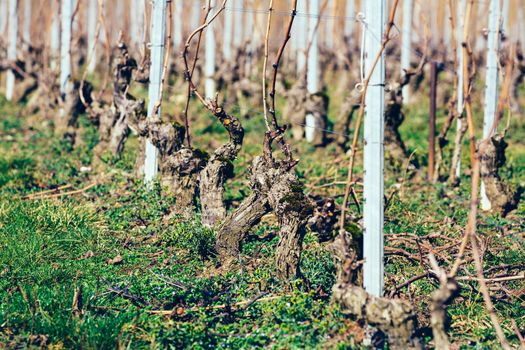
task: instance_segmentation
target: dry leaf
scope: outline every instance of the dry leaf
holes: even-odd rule
[[[107,262],[108,264],[113,265],[120,264],[123,260],[122,256],[119,253],[117,256],[112,259],[109,259]]]
[[[88,251],[82,255],[81,259],[88,259],[94,256],[94,255],[93,251],[89,250],[91,251]]]

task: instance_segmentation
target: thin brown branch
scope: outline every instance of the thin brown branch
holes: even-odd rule
[[[153,109],[153,115],[157,115],[158,111],[162,104],[162,100],[164,88],[166,77],[168,70],[169,59],[171,55],[170,48],[171,50],[172,26],[172,1],[168,1],[168,27],[167,38],[165,38],[165,54],[161,79],[159,93],[159,98],[156,102]]]
[[[107,28],[104,17],[104,0],[98,0],[98,7],[99,21],[101,25],[105,35],[105,44],[106,64],[108,68],[105,73],[103,80],[102,87],[97,98],[98,101],[104,93],[109,79],[109,75],[111,70],[111,66],[110,61],[111,60],[110,53],[111,49],[110,48],[110,35]]]
[[[191,147],[191,138],[190,134],[188,113],[190,100],[192,94],[195,94],[197,97],[206,108],[210,109],[210,105],[206,101],[202,95],[198,92],[197,88],[192,79],[198,58],[203,31],[217,18],[219,14],[223,12],[226,6],[227,0],[223,0],[221,6],[217,12],[208,20],[207,19],[212,9],[211,6],[211,0],[208,0],[207,8],[201,25],[191,33],[186,41],[182,55],[185,69],[185,78],[188,83],[188,87],[186,103],[184,113],[186,132],[188,147]],[[193,64],[191,70],[190,69],[188,61],[188,53],[191,42],[195,35],[198,35],[197,45]]]
[[[283,56],[284,50],[291,36],[290,35],[294,20],[297,13],[297,0],[293,0],[291,13],[286,32],[284,39],[279,49],[275,60],[273,64],[273,69],[274,69],[272,81],[272,87],[270,93],[270,99],[271,103],[269,111],[272,116],[273,122],[273,126],[275,131],[280,131],[281,129],[278,124],[277,117],[276,119],[275,103],[276,85],[278,70],[282,56]]]
[[[273,8],[273,0],[270,0],[267,24],[264,47],[264,57],[262,79],[262,86],[263,102],[264,118],[266,126],[268,131],[270,131],[270,126],[268,120],[267,92],[266,74],[267,70],[267,66],[269,50],[269,38],[271,27],[271,23]]]

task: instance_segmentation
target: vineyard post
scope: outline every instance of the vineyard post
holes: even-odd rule
[[[8,0],[0,0],[0,33],[1,35],[5,35],[7,30],[8,18]]]
[[[205,97],[210,99],[214,98],[216,89],[214,76],[215,72],[215,64],[216,56],[215,58],[216,43],[214,30],[214,26],[213,22],[208,25],[206,29],[205,54]],[[211,9],[215,8],[215,0],[211,0]]]
[[[71,41],[72,35],[71,31],[72,27],[73,3],[73,0],[62,0],[61,5],[61,28],[60,32],[61,34],[60,41],[61,39],[60,48],[60,91],[63,96],[68,91],[71,75]]]
[[[160,94],[162,77],[162,70],[164,57],[166,28],[166,16],[167,0],[152,0],[151,19],[151,40],[150,44],[151,52],[151,62],[148,93],[148,103],[147,118],[160,117],[160,109],[157,105],[161,98]],[[146,140],[146,147],[144,173],[144,177],[145,183],[150,184],[157,174],[158,170],[158,149],[148,140]]]
[[[80,9],[84,1],[80,0],[73,0],[72,5],[72,33],[77,33],[80,31],[81,27],[81,22]],[[118,18],[124,18],[124,16],[120,17]]]
[[[307,90],[309,94],[317,93],[319,89],[318,79],[319,75],[318,68],[319,68],[318,61],[318,35],[317,26],[319,11],[319,0],[310,0],[309,5],[309,11],[310,15],[308,23],[308,40],[311,41],[309,51],[307,55],[308,59],[307,64]],[[314,115],[310,113],[306,115],[305,122],[305,137],[308,142],[314,142],[316,123]]]
[[[497,109],[498,97],[498,62],[500,42],[500,10],[500,0],[490,0],[488,31],[488,38],[486,68],[485,103],[484,110],[483,139],[491,137],[494,131],[493,126]],[[492,206],[489,199],[486,194],[484,183],[482,180],[481,185],[481,208],[484,210],[490,210]]]
[[[442,23],[439,24],[443,27],[443,43],[446,48],[451,47],[452,31],[451,33],[452,28],[448,24],[450,23],[447,21],[451,15],[449,12],[450,8],[446,5],[446,0],[444,0],[445,3],[441,4],[440,11],[439,15],[441,15],[447,18],[443,18]]]
[[[485,41],[484,35],[480,34],[485,30],[483,23],[478,23],[484,21],[471,21],[474,26],[475,35],[474,40],[474,51],[479,52],[484,49]],[[480,19],[485,17],[486,12],[489,10],[486,5],[492,0],[487,1],[476,1],[474,6],[477,11],[476,17]]]
[[[89,73],[94,73],[97,63],[97,58],[96,29],[98,20],[97,15],[98,17],[98,0],[89,0],[88,15],[88,24],[87,31],[88,45],[88,49],[92,51],[90,58],[89,64],[87,69]]]
[[[462,46],[463,42],[464,22],[464,17],[463,17],[466,6],[466,0],[460,0],[457,4],[458,8],[457,17],[458,18],[457,23],[457,36],[456,34],[457,42],[457,57],[458,65],[457,70],[458,79],[457,102],[457,108],[458,114],[463,113],[464,97],[463,87],[464,83],[463,54]],[[456,170],[456,177],[460,178],[461,170],[461,157],[459,157]],[[462,127],[462,122],[459,117],[456,124],[456,132],[460,134]]]
[[[383,293],[384,277],[383,247],[384,193],[384,112],[385,93],[384,88],[385,68],[384,55],[382,54],[379,58],[375,69],[370,77],[365,103],[364,140],[364,231],[363,254],[364,258],[363,275],[363,285],[370,294],[380,297]],[[384,38],[386,0],[366,0],[364,8],[366,26],[365,49],[365,67],[368,72],[373,65],[374,61],[381,49],[381,42],[376,38]]]
[[[232,46],[233,24],[233,9],[227,9],[224,15],[224,23],[223,46],[223,59],[226,61],[230,61],[232,58]]]
[[[246,57],[244,70],[246,78],[247,77],[251,76],[252,64],[252,60],[253,50],[255,46],[254,43],[255,24],[254,17],[256,14],[249,11],[244,13],[245,18],[244,27],[244,35],[245,55]]]
[[[17,43],[18,21],[17,11],[18,7],[18,0],[9,0],[9,24],[8,28],[9,44],[8,48],[7,57],[10,62],[14,62],[16,60],[17,52]],[[15,76],[13,71],[9,70],[7,74],[6,87],[6,96],[7,100],[11,100],[13,96],[15,83]]]
[[[522,46],[525,46],[525,21],[518,21],[518,25],[519,41],[520,41]],[[525,18],[525,3],[520,3],[518,0],[518,18]]]
[[[323,27],[323,36],[324,45],[329,49],[334,49],[334,35],[337,31],[336,32],[337,25],[337,21],[335,17],[337,8],[336,1],[328,3],[326,7],[330,17],[325,23]]]
[[[303,0],[298,2],[297,6],[297,10],[296,27],[292,29],[296,33],[291,37],[295,39],[295,46],[297,50],[297,73],[301,76],[306,68],[306,52],[308,39],[307,32],[308,29],[306,13],[307,12],[306,3],[307,0]]]
[[[135,45],[140,46],[144,38],[143,36],[144,32],[144,0],[132,0],[131,4],[130,13],[130,32],[131,40]]]
[[[431,0],[427,1],[429,8],[428,7],[429,13],[429,20],[430,30],[433,35],[430,35],[430,43],[432,47],[437,47],[439,43],[440,35],[441,28],[439,28],[438,21],[438,14],[439,2],[444,0]]]
[[[173,44],[174,52],[178,57],[180,52],[183,38],[183,0],[174,0],[174,13],[172,21],[173,35]]]
[[[191,30],[200,26],[201,7],[197,1],[193,2],[192,0],[190,8],[191,12],[191,17],[190,26]]]
[[[429,133],[428,156],[428,179],[430,182],[434,182],[435,151],[435,138],[436,116],[436,106],[437,84],[437,62],[433,61],[431,62],[430,85],[430,99],[429,122]]]
[[[503,0],[501,11],[501,28],[502,32],[508,36],[510,35],[510,29],[509,18],[510,12],[509,14],[510,6],[510,0]],[[520,18],[523,22],[523,17],[517,17]]]
[[[58,53],[60,49],[60,12],[59,7],[60,5],[58,0],[55,0],[52,4],[53,8],[52,21],[51,27],[50,50],[50,54],[51,58],[50,62],[50,66],[53,70],[57,68],[57,59]]]
[[[353,18],[355,18],[355,0],[346,0],[346,11],[345,9],[346,16],[344,24],[344,33],[348,40],[352,37],[352,36],[354,28],[354,22]]]
[[[410,64],[412,44],[412,26],[413,4],[413,0],[403,0],[403,13],[402,36],[401,61],[401,74],[403,74],[403,71],[408,71],[410,68]],[[409,84],[408,84],[403,87],[402,93],[404,101],[409,101],[410,97]]]
[[[234,21],[233,28],[234,32],[233,37],[233,46],[235,49],[240,48],[242,44],[243,30],[242,9],[244,5],[242,0],[234,0]]]
[[[24,41],[28,44],[32,43],[31,42],[31,27],[32,19],[31,21],[32,13],[32,0],[25,0],[24,4],[24,8],[23,37]]]

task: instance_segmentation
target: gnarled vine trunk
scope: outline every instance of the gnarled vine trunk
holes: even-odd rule
[[[232,161],[236,159],[237,155],[241,148],[244,136],[244,131],[240,122],[237,118],[226,113],[223,109],[219,107],[212,101],[212,106],[214,115],[229,133],[229,141],[217,149],[212,155],[204,168],[200,174],[200,193],[202,217],[202,224],[207,227],[212,227],[222,220],[226,217],[226,207],[224,201],[224,185],[227,179],[233,177],[233,166]]]
[[[272,141],[283,136],[278,132],[266,132],[263,148],[263,155],[255,158],[250,169],[250,182],[254,193],[245,200],[237,210],[230,214],[220,228],[216,245],[220,260],[222,264],[228,264],[237,257],[242,241],[251,228],[260,221],[263,215],[272,210],[277,217],[280,226],[279,235],[279,240],[276,250],[276,264],[278,277],[286,281],[299,275],[299,265],[307,217],[312,213],[312,207],[303,192],[303,186],[295,174],[293,169],[297,162],[291,158],[288,144],[287,146],[281,138],[279,142],[280,146],[287,159],[276,161],[272,154]]]
[[[132,119],[131,126],[136,130],[140,138],[141,145],[145,145],[147,139],[159,150],[160,181],[164,195],[176,199],[175,204],[171,214],[181,215],[185,218],[190,218],[195,208],[195,201],[198,191],[198,181],[199,175],[207,161],[207,155],[199,150],[190,148],[183,146],[185,134],[185,128],[177,123],[164,122],[158,118],[147,118],[143,116],[139,119]],[[144,159],[139,156],[137,164],[143,165],[139,162]],[[143,149],[140,154],[144,154]]]
[[[326,145],[327,141],[326,137],[326,133],[328,122],[328,113],[329,97],[323,92],[319,92],[314,94],[309,94],[305,104],[306,112],[307,115],[312,115],[314,123],[313,128],[313,136],[312,144],[315,146],[322,146]]]
[[[99,133],[99,142],[94,150],[94,161],[96,166],[107,152],[114,158],[120,158],[122,152],[126,141],[130,133],[130,123],[135,120],[140,120],[144,118],[146,114],[144,101],[136,99],[128,93],[132,78],[133,71],[137,68],[136,62],[128,53],[127,46],[123,43],[119,43],[119,56],[114,70],[113,93],[113,102],[108,106],[104,106],[100,104],[94,104],[89,110],[91,119],[98,125]]]
[[[62,113],[57,113],[55,120],[55,128],[57,133],[70,141],[73,146],[76,142],[78,123],[78,119],[79,115],[85,112],[86,108],[81,98],[83,98],[86,104],[88,105],[92,103],[91,94],[92,90],[92,86],[89,82],[85,82],[82,84],[78,81],[74,81],[69,86],[64,98],[63,105],[63,109]]]
[[[258,224],[263,216],[267,214],[271,209],[269,205],[267,197],[255,191],[244,199],[238,208],[234,211],[227,215],[225,219],[219,227],[216,239],[216,250],[220,261],[223,266],[229,266],[233,261],[239,257],[242,242],[252,228]]]
[[[496,135],[480,145],[480,153],[483,154],[481,161],[481,174],[485,188],[486,194],[490,201],[493,211],[506,215],[509,212],[517,208],[518,200],[517,191],[513,190],[511,186],[504,183],[499,175],[499,170],[506,162],[505,151],[508,146],[504,139],[503,135]]]
[[[421,349],[421,342],[415,335],[417,324],[417,318],[414,312],[412,305],[405,301],[397,299],[378,298],[369,294],[361,287],[355,285],[358,264],[356,252],[350,248],[352,239],[348,233],[342,231],[330,246],[334,256],[337,269],[337,279],[332,291],[332,299],[340,305],[344,313],[359,321],[375,327],[388,336],[389,349]]]
[[[299,79],[291,88],[290,90],[286,92],[286,101],[287,103],[283,113],[283,118],[291,124],[292,135],[294,140],[302,140],[304,136],[304,128],[306,112],[306,102],[307,98],[306,83],[304,79]]]
[[[361,102],[361,95],[355,88],[350,95],[345,99],[340,109],[338,117],[334,127],[335,133],[335,141],[338,146],[342,149],[346,151],[349,147],[348,143],[350,140],[350,124],[353,118],[354,113],[359,110]]]

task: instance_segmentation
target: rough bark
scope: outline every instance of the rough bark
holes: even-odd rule
[[[358,264],[356,252],[350,248],[352,239],[348,233],[342,232],[337,237],[331,247],[336,262],[337,272],[337,280],[332,290],[332,299],[340,305],[344,313],[361,322],[377,328],[388,337],[389,349],[421,349],[421,342],[415,335],[417,324],[417,318],[411,305],[406,300],[379,298],[369,294],[362,288],[355,285]]]
[[[83,103],[81,97],[81,93],[85,101],[85,102],[89,104],[93,101],[91,99],[92,85],[88,82],[84,82],[81,87],[81,83],[79,81],[74,81],[70,86],[69,91],[67,91],[64,101],[63,107],[64,113],[63,117],[60,118],[62,123],[63,123],[67,126],[76,126],[78,121],[78,117],[80,114],[85,112],[85,107]],[[82,86],[82,91],[79,90]]]
[[[76,144],[76,137],[78,126],[78,119],[79,115],[85,112],[86,108],[82,100],[81,93],[87,105],[92,103],[91,95],[93,87],[89,82],[85,82],[82,84],[78,81],[73,81],[70,85],[64,97],[61,113],[57,113],[55,120],[55,128],[57,133],[65,138],[69,139],[72,144]]]
[[[30,94],[36,90],[38,86],[38,80],[34,77],[29,75],[24,79],[16,83],[11,102],[18,103],[23,100],[27,98]]]
[[[260,104],[261,88],[259,84],[252,81],[248,78],[245,77],[235,82],[233,88],[235,91],[235,97],[236,101],[239,106],[240,110],[240,114],[242,118],[250,118],[250,113],[252,108],[257,108]]]
[[[518,73],[515,77],[512,84],[512,92],[511,97],[512,101],[511,106],[514,111],[519,113],[520,109],[519,96],[520,88],[525,80],[525,56],[522,51],[521,46],[518,46],[516,54],[516,66]]]
[[[442,176],[441,171],[445,157],[444,153],[445,147],[450,143],[447,139],[447,135],[450,130],[453,121],[457,118],[456,105],[456,97],[454,96],[449,99],[448,108],[448,113],[447,118],[440,133],[437,138],[438,142],[438,149],[436,162],[435,167],[434,180],[439,180],[443,177],[446,177],[447,175]]]
[[[163,182],[168,185],[168,190],[176,199],[175,207],[173,209],[173,214],[182,215],[185,219],[189,218],[193,215],[195,207],[195,201],[198,193],[199,183],[199,175],[206,163],[207,158],[207,154],[197,149],[191,149],[183,146],[181,149],[166,159],[166,163],[163,167],[164,171],[162,175],[172,182]]]
[[[20,59],[13,61],[7,60],[7,50],[0,41],[0,72],[10,70],[14,73],[17,83],[14,90],[12,100],[13,103],[18,103],[23,100],[28,99],[28,110],[32,113],[37,111],[39,102],[46,106],[53,102],[53,107],[57,106],[58,96],[52,88],[56,83],[56,75],[52,72],[46,71],[42,65],[43,59],[43,48],[30,45],[24,46],[19,54]]]
[[[227,216],[218,229],[216,240],[216,249],[221,265],[226,266],[239,257],[242,242],[252,228],[258,224],[263,216],[271,210],[266,197],[255,191],[244,199],[238,208]]]
[[[337,134],[335,134],[335,140],[337,145],[342,149],[346,151],[348,148],[348,143],[350,139],[350,126],[354,113],[359,110],[361,102],[361,94],[355,89],[353,89],[350,95],[344,100],[339,113],[334,129]]]
[[[177,123],[164,122],[158,118],[147,118],[142,115],[140,119],[132,119],[130,126],[137,131],[140,138],[141,148],[139,159],[143,161],[144,147],[147,139],[159,150],[160,179],[163,195],[176,198],[176,202],[171,214],[181,215],[185,218],[189,218],[193,213],[198,190],[198,180],[199,174],[205,165],[207,160],[207,155],[199,150],[195,149],[191,149],[183,146],[185,135],[185,128]],[[143,167],[143,162],[137,164]]]
[[[408,159],[409,154],[399,132],[399,128],[405,119],[405,116],[402,110],[402,96],[400,96],[400,89],[396,89],[392,91],[391,90],[385,111],[385,122],[384,137],[385,147],[389,155],[390,163],[394,165],[401,165]]]
[[[4,64],[0,63],[0,66],[5,66],[6,69],[10,69],[15,76],[17,82],[13,91],[12,102],[17,103],[28,98],[30,94],[36,90],[38,86],[38,76],[42,74],[42,49],[29,45],[21,50],[18,56],[20,59],[13,61],[4,60]]]
[[[320,242],[325,242],[329,241],[333,239],[334,228],[337,222],[337,215],[335,201],[331,198],[324,200],[313,200],[314,204],[314,213],[308,220],[308,227],[317,237]]]
[[[465,119],[462,115],[458,116],[461,121],[461,128],[456,132],[454,144],[454,148],[452,157],[451,166],[449,172],[449,183],[454,186],[457,186],[459,183],[459,179],[456,174],[456,170],[459,163],[461,159],[462,143],[467,130],[467,124]]]
[[[299,265],[307,217],[312,214],[312,207],[303,192],[303,186],[295,174],[294,167],[297,163],[292,157],[289,147],[282,139],[283,135],[279,133],[266,132],[263,148],[264,154],[254,160],[252,177],[256,187],[261,193],[266,194],[270,206],[277,217],[280,228],[279,235],[279,240],[276,250],[277,275],[280,279],[288,280],[300,276]],[[272,143],[276,138],[285,157],[283,161],[276,161],[273,156]]]
[[[459,294],[460,287],[453,277],[448,277],[446,272],[438,266],[437,262],[432,255],[429,259],[433,269],[439,280],[439,288],[431,294],[431,299],[432,301],[430,305],[431,323],[434,341],[434,345],[437,350],[446,350],[450,349],[450,342],[447,334],[448,320],[446,310],[447,305]]]
[[[299,79],[291,88],[290,90],[286,92],[286,99],[287,103],[283,113],[283,117],[287,122],[291,123],[292,136],[294,140],[298,141],[303,139],[304,135],[304,130],[306,111],[306,106],[305,106],[307,98],[306,83],[303,79]]]
[[[99,142],[94,150],[95,162],[103,158],[104,154],[108,153],[115,158],[120,158],[122,152],[126,141],[130,133],[130,122],[138,120],[143,120],[146,114],[144,100],[136,100],[133,96],[128,93],[133,73],[137,66],[136,61],[130,57],[127,47],[124,43],[119,43],[118,47],[119,51],[114,71],[113,90],[113,100],[110,106],[95,105],[89,110],[91,119],[95,121],[98,125],[99,131]]]
[[[327,141],[326,137],[326,133],[328,121],[328,110],[329,98],[327,94],[322,92],[319,92],[314,94],[310,94],[307,99],[305,105],[306,110],[306,114],[311,114],[314,119],[314,138],[312,142],[313,146],[322,146],[326,145]]]
[[[483,154],[481,161],[481,174],[485,188],[486,194],[491,203],[492,211],[499,213],[504,216],[509,212],[517,208],[519,194],[509,185],[504,183],[499,175],[499,171],[504,165],[506,160],[505,151],[508,146],[504,139],[503,135],[498,134],[492,137],[487,142],[483,142],[480,146],[480,153]]]
[[[236,159],[237,155],[241,148],[244,136],[244,131],[240,122],[236,117],[228,114],[220,107],[215,104],[213,106],[213,114],[218,119],[229,134],[229,141],[220,147],[213,153],[200,175],[200,192],[202,219],[203,226],[212,227],[225,218],[226,214],[226,207],[224,201],[224,185],[227,179],[233,177],[233,166],[232,161]]]
[[[250,169],[250,184],[253,190],[252,195],[245,199],[239,208],[229,215],[219,229],[216,246],[221,264],[228,264],[238,256],[242,241],[251,228],[259,222],[262,216],[271,210],[276,214],[280,226],[279,239],[276,252],[277,276],[285,281],[299,276],[299,264],[307,217],[312,213],[311,205],[303,193],[303,186],[297,178],[293,169],[297,162],[292,159],[289,147],[282,138],[282,132],[266,132],[263,148],[263,155],[255,158]],[[272,143],[276,138],[285,157],[285,160],[277,161],[273,158]]]
[[[148,84],[149,82],[150,69],[151,65],[151,61],[149,55],[149,50],[145,50],[146,53],[142,58],[135,72],[134,76],[134,80],[137,82],[144,84]]]
[[[38,85],[35,91],[29,98],[26,108],[29,113],[33,114],[39,111],[46,113],[56,110],[60,99],[60,90],[57,81],[57,73],[51,71],[44,74],[38,75]]]
[[[402,91],[404,87],[410,83],[413,78],[422,76],[423,69],[426,62],[426,57],[423,57],[415,70],[405,71],[396,83],[392,84],[388,97],[385,113],[385,123],[384,138],[385,148],[389,156],[390,163],[397,166],[402,165],[408,160],[410,155],[399,133],[399,129],[405,118],[403,111],[403,98]],[[416,159],[411,159],[410,164],[415,167],[419,167]]]

